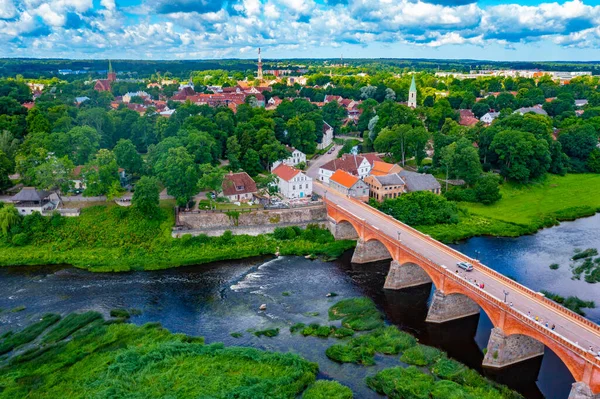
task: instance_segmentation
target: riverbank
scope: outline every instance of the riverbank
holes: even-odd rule
[[[569,221],[584,217],[589,217],[600,211],[600,174],[572,174],[564,176],[548,175],[544,181],[525,186],[506,183],[501,186],[502,199],[492,205],[487,205],[463,202],[459,204],[461,214],[459,223],[433,226],[417,226],[417,229],[445,243],[454,242],[477,236],[517,237],[534,233],[541,229],[556,225],[563,221]]]
[[[335,241],[329,231],[318,226],[311,226],[305,230],[293,229],[282,236],[271,234],[253,236],[225,234],[221,237],[187,236],[177,239],[171,237],[171,229],[174,223],[173,209],[164,205],[155,219],[145,219],[132,208],[107,205],[85,208],[78,218],[52,217],[27,217],[17,233],[25,238],[18,246],[5,240],[0,245],[0,266],[66,264],[96,272],[121,272],[135,270],[155,270],[180,266],[202,264],[218,261],[240,259],[275,254],[279,249],[280,255],[319,256],[329,259],[339,256],[346,250],[354,247],[355,241]]]

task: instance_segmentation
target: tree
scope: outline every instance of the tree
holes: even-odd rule
[[[600,149],[596,148],[590,153],[590,154],[587,161],[586,166],[589,171],[595,173],[600,173]]]
[[[217,195],[221,192],[225,172],[221,168],[213,166],[209,164],[206,164],[199,167],[200,178],[198,182],[198,190],[204,190],[208,189]]]
[[[10,159],[6,156],[2,150],[0,150],[0,190],[3,190],[12,186],[12,182],[10,180],[8,176],[10,171],[11,165]]]
[[[66,142],[62,149],[56,148],[60,151],[54,151],[58,155],[68,155],[71,160],[77,165],[82,165],[88,162],[94,153],[98,152],[99,146],[100,136],[96,130],[90,127],[84,126],[82,127],[75,127],[68,132],[65,138]]]
[[[469,140],[465,138],[463,138],[456,143],[456,149],[452,161],[452,172],[456,177],[464,180],[469,185],[473,185],[478,180],[482,173],[482,167],[479,158],[478,151],[474,148]]]
[[[591,124],[584,124],[576,125],[566,129],[560,133],[558,139],[561,144],[564,151],[569,157],[577,158],[585,162],[598,143],[598,134]]]
[[[487,204],[491,204],[496,202],[502,198],[499,188],[499,180],[497,176],[491,173],[488,173],[483,175],[479,178],[475,184],[474,188],[475,194],[477,201],[487,205]]]
[[[192,157],[183,146],[175,148],[170,148],[166,157],[160,163],[157,167],[159,173],[159,177],[166,187],[168,193],[176,198],[177,205],[182,207],[187,205],[191,199],[197,192],[198,175],[194,161]]]
[[[132,206],[146,216],[152,218],[152,216],[157,215],[159,211],[159,203],[160,187],[156,178],[147,176],[143,176],[136,184],[134,193],[132,199]]]
[[[73,162],[66,156],[59,158],[55,156],[49,156],[46,160],[34,169],[35,177],[35,187],[46,190],[50,190],[58,188],[62,193],[66,193],[69,190],[71,181],[71,174],[74,168]]]
[[[491,149],[497,153],[501,164],[501,174],[506,178],[522,183],[528,182],[529,180],[543,175],[548,169],[550,165],[551,159],[549,148],[547,141],[543,139],[538,139],[531,133],[513,130],[506,130],[496,134],[491,145]]]
[[[246,153],[242,162],[243,169],[251,176],[253,177],[262,171],[262,167],[261,167],[259,154],[253,149],[248,149]]]
[[[472,111],[477,118],[480,118],[491,110],[488,104],[484,102],[478,102],[473,105],[472,110]]]
[[[13,226],[18,225],[21,221],[21,217],[18,212],[16,208],[11,204],[10,205],[6,205],[0,208],[0,227],[4,235],[7,235],[10,230]]]
[[[123,168],[126,172],[137,175],[141,174],[143,170],[143,160],[141,156],[140,156],[131,140],[127,139],[120,139],[117,143],[113,150],[119,167]]]
[[[440,154],[440,164],[445,168],[446,172],[446,192],[448,191],[448,187],[449,173],[450,169],[452,166],[456,149],[456,142],[446,146],[441,149]]]

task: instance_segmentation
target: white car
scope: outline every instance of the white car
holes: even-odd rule
[[[462,269],[468,272],[472,271],[474,269],[472,264],[462,261],[457,263],[457,266]]]

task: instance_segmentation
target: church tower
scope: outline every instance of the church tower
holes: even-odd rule
[[[408,101],[407,105],[412,108],[416,108],[417,104],[417,91],[416,87],[415,78],[413,74],[409,92]]]
[[[262,62],[261,57],[261,50],[259,47],[258,52],[258,66],[257,79],[260,81],[264,80],[263,79]]]
[[[109,61],[107,79],[108,81],[112,82],[116,81],[116,74],[113,70],[112,65],[110,59]]]

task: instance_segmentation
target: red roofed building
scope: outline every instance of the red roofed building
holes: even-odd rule
[[[374,161],[382,161],[373,152],[368,154],[355,155],[349,154],[344,154],[341,158],[330,161],[326,163],[319,168],[319,180],[325,183],[329,183],[331,176],[338,170],[342,170],[361,179],[369,175],[373,165]]]
[[[103,91],[110,91],[111,89],[111,83],[115,81],[116,81],[116,73],[113,71],[111,62],[109,60],[109,65],[108,70],[107,79],[101,79],[97,80],[94,86],[94,90],[102,92]]]
[[[330,188],[334,189],[346,195],[363,200],[368,200],[369,194],[369,187],[364,181],[353,175],[352,175],[345,171],[340,169],[335,172],[330,178]]]
[[[246,202],[252,200],[254,195],[258,192],[255,181],[245,172],[235,173],[230,172],[229,174],[224,176],[222,187],[223,194],[232,202]]]
[[[282,163],[277,166],[272,172],[278,177],[278,184],[279,192],[287,198],[292,199],[311,197],[312,193],[312,178],[306,175],[300,170]]]
[[[381,176],[398,173],[403,169],[399,165],[378,161],[374,161],[373,166],[370,173],[372,175]]]
[[[478,123],[479,121],[475,116],[471,110],[465,109],[461,109],[460,112],[459,110],[460,114],[459,124],[463,126],[472,126]]]

